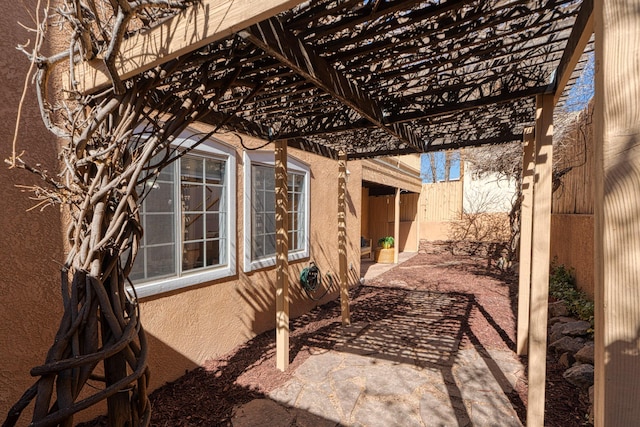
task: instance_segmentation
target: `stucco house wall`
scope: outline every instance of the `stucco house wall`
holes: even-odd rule
[[[275,327],[275,271],[273,267],[247,273],[239,261],[236,276],[219,281],[142,299],[141,312],[143,324],[150,337],[150,366],[153,372],[151,386],[155,388],[184,374],[185,369],[190,369],[203,364],[208,360],[225,354],[254,336]],[[310,214],[310,257],[297,261],[290,261],[290,316],[294,318],[312,309],[317,303],[308,299],[298,284],[299,273],[312,260],[318,265],[323,274],[329,272],[337,279],[339,270],[337,244],[338,190],[338,165],[336,161],[289,148],[289,157],[293,157],[311,165]],[[359,252],[360,224],[357,211],[347,208],[348,265],[353,267],[349,276],[351,285],[355,285],[359,276]],[[349,168],[353,178],[347,184],[348,206],[360,206],[361,189],[357,166],[350,163]],[[241,236],[245,233],[241,218],[244,208],[239,194],[238,205],[237,235]],[[238,189],[242,189],[243,171],[242,165],[238,164],[237,171]],[[337,297],[337,280],[333,291],[321,301],[326,302]],[[262,142],[243,137],[246,145],[262,146]],[[242,239],[238,239],[238,260],[243,252]],[[232,138],[227,138],[227,143],[234,143]],[[242,156],[238,156],[238,162],[242,162]]]
[[[0,348],[0,417],[4,418],[9,409],[35,380],[28,374],[31,368],[43,363],[62,315],[62,307],[59,278],[61,265],[65,258],[65,236],[66,226],[64,210],[57,207],[28,210],[36,204],[18,185],[28,186],[38,181],[37,176],[21,170],[9,170],[4,163],[0,170],[0,223],[4,232],[0,234]],[[216,135],[219,139],[236,149],[236,233],[238,237],[236,248],[237,270],[231,277],[141,298],[141,319],[148,336],[150,349],[151,390],[214,358],[229,352],[250,338],[275,326],[275,267],[245,273],[243,266],[243,213],[245,209],[243,198],[243,151],[234,135]],[[338,161],[290,148],[288,155],[310,166],[309,257],[290,262],[291,317],[297,317],[318,305],[305,296],[298,285],[299,272],[313,259],[323,272],[338,277]],[[32,23],[29,13],[36,5],[36,0],[26,0],[15,7],[7,8],[0,17],[0,27],[4,29],[0,44],[0,92],[3,101],[0,105],[0,155],[3,160],[11,156],[11,143],[22,89],[29,65],[26,57],[15,48],[32,36],[16,23]],[[22,111],[18,150],[26,152],[25,159],[44,165],[51,171],[57,170],[58,141],[43,126],[33,91],[29,88]],[[347,232],[349,283],[355,285],[360,277],[360,248],[363,166],[367,161],[348,161],[349,178],[347,184]],[[393,165],[379,164],[368,168],[368,179],[383,183],[399,183]],[[106,409],[99,405],[77,416],[75,422],[91,419]],[[264,143],[244,136],[246,146],[258,146]],[[337,280],[335,287],[323,302],[338,297]],[[402,188],[418,183],[418,179],[403,179]],[[27,410],[19,425],[28,425],[29,414]]]
[[[24,170],[10,169],[4,160],[11,156],[14,131],[22,89],[29,64],[25,56],[15,48],[32,37],[17,22],[29,25],[32,21],[22,2],[4,8],[0,18],[2,33],[0,40],[0,129],[0,237],[0,335],[0,419],[4,417],[9,408],[35,380],[29,375],[29,368],[43,363],[46,352],[53,341],[55,330],[62,313],[60,302],[59,263],[64,260],[62,240],[63,230],[60,211],[56,208],[28,210],[36,205],[18,185],[29,186],[40,180]],[[41,163],[50,170],[56,170],[56,142],[44,127],[35,103],[35,92],[29,89],[21,117],[19,150],[29,151],[29,161]],[[23,3],[32,8],[36,2],[27,0]]]
[[[466,213],[502,213],[510,211],[517,189],[516,181],[500,177],[497,173],[480,176],[474,174],[472,164],[467,163],[465,166],[465,173],[463,177],[463,211]]]
[[[57,207],[29,210],[35,203],[18,186],[38,182],[35,176],[27,172],[0,167],[0,219],[4,232],[0,237],[0,253],[4,262],[0,264],[0,402],[0,414],[4,415],[34,380],[28,373],[32,367],[42,364],[53,339],[62,314],[59,278],[59,269],[64,259],[64,211]],[[236,273],[230,277],[178,290],[141,298],[141,319],[150,340],[151,389],[182,376],[184,372],[230,351],[255,335],[275,327],[275,269],[271,267],[245,274],[241,260],[243,251],[243,152],[235,136],[221,135],[220,140],[236,148],[237,219]],[[291,316],[296,318],[318,304],[306,298],[297,284],[300,271],[313,259],[323,271],[338,276],[337,226],[338,210],[338,161],[289,148],[289,156],[310,165],[310,257],[290,262]],[[30,22],[26,10],[11,7],[0,18],[1,28],[17,28],[0,39],[0,75],[4,84],[0,86],[3,102],[0,106],[0,131],[2,159],[9,157],[15,119],[28,62],[14,47],[28,39],[15,22]],[[25,158],[42,164],[55,172],[58,143],[44,127],[32,92],[28,92],[23,110],[19,149],[27,152]],[[354,285],[359,279],[363,161],[348,162],[350,177],[347,183],[347,229],[349,280]],[[378,172],[371,168],[369,179],[387,180],[394,175],[393,169],[378,164]],[[104,411],[103,405],[76,416],[76,422],[90,419]],[[246,146],[259,146],[263,142],[244,137]],[[337,286],[324,300],[337,298]],[[19,425],[26,425],[29,419],[28,410]]]
[[[222,136],[223,142],[236,146],[236,196],[237,260],[236,273],[230,277],[178,290],[141,298],[141,320],[148,335],[150,348],[151,390],[212,359],[227,353],[254,336],[275,326],[275,267],[270,267],[245,273],[242,261],[243,248],[243,189],[244,170],[242,150],[238,145],[237,138]],[[2,246],[7,263],[2,266],[0,335],[2,342],[0,386],[3,390],[0,411],[3,415],[33,381],[28,374],[31,367],[41,364],[51,343],[61,314],[58,277],[60,264],[64,259],[62,244],[63,219],[56,208],[24,212],[32,204],[25,195],[8,184],[15,182],[29,182],[31,176],[3,169],[2,197],[5,230]],[[317,305],[304,294],[298,284],[299,272],[314,260],[323,273],[330,272],[334,278],[338,278],[338,178],[338,161],[289,148],[289,157],[310,165],[309,257],[290,262],[290,314],[293,319]],[[349,165],[352,177],[347,184],[347,231],[349,278],[351,286],[358,283],[359,273],[360,222],[357,207],[361,205],[361,168],[358,162]],[[48,142],[50,147],[49,157],[55,158],[55,143],[44,130],[39,143]],[[77,417],[76,421],[90,419],[105,410],[99,406]],[[322,302],[326,302],[338,296],[337,279],[334,287]],[[245,137],[244,141],[247,146],[259,146],[264,142]],[[28,147],[42,154],[41,146]]]

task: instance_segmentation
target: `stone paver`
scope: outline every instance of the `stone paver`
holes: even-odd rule
[[[459,337],[430,331],[428,323],[442,319],[441,308],[452,303],[452,296],[412,291],[405,300],[406,310],[371,324],[357,324],[343,330],[334,349],[313,354],[295,371],[289,381],[269,394],[268,398],[251,402],[236,409],[233,421],[234,427],[265,426],[363,426],[370,427],[493,426],[522,427],[511,400],[516,382],[524,377],[524,368],[512,352],[472,348],[459,350]],[[452,331],[460,325],[452,324]]]

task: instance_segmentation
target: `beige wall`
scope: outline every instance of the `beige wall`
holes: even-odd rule
[[[42,363],[53,338],[61,314],[58,277],[58,265],[63,259],[61,221],[56,208],[24,214],[31,203],[12,184],[33,182],[33,176],[0,167],[4,232],[2,238],[3,263],[0,267],[2,273],[0,287],[0,390],[0,414],[5,414],[33,380],[28,374],[31,368]],[[149,338],[150,351],[151,389],[182,376],[184,372],[230,351],[255,335],[275,327],[275,272],[274,267],[246,274],[242,270],[242,238],[237,245],[238,273],[233,277],[143,299],[141,305],[141,319]],[[297,284],[300,271],[313,259],[324,273],[329,272],[338,278],[338,198],[338,162],[290,148],[289,155],[311,165],[310,232],[310,258],[290,263],[291,317],[297,317],[317,305],[304,295]],[[350,284],[356,284],[360,274],[360,224],[358,213],[361,203],[361,167],[355,162],[349,165],[351,177],[347,185],[347,220],[348,260]],[[43,163],[55,158],[55,145],[50,136],[39,126],[41,118],[28,110],[28,118],[37,131],[29,131],[37,136],[23,145]],[[7,90],[6,102],[2,105],[4,135],[10,135],[10,118],[17,107],[16,92]],[[237,235],[242,236],[243,198],[241,189],[237,194]],[[238,148],[237,165],[237,188],[242,189],[243,172],[241,152]],[[76,421],[88,420],[104,410],[104,405],[77,416]],[[9,141],[3,136],[3,156],[7,158]],[[243,142],[250,146],[263,144],[246,137]],[[337,297],[337,281],[335,289],[324,301]],[[14,75],[24,75],[24,70],[14,69]],[[227,139],[228,144],[237,144],[237,139]]]
[[[15,185],[30,185],[40,181],[33,175],[21,170],[9,170],[3,160],[11,156],[11,147],[20,96],[29,64],[25,56],[16,50],[16,46],[34,38],[16,23],[32,24],[24,4],[31,10],[37,2],[27,0],[4,8],[0,18],[2,33],[0,40],[0,124],[0,249],[0,357],[0,419],[4,419],[9,408],[35,380],[29,375],[29,369],[44,362],[46,353],[54,338],[55,330],[62,312],[59,280],[59,263],[63,261],[62,237],[63,233],[58,207],[26,211],[36,204]],[[19,150],[27,150],[24,159],[32,163],[41,163],[54,173],[56,169],[56,143],[42,124],[34,93],[30,89],[22,113]]]
[[[366,228],[366,237],[373,239],[373,245],[377,246],[377,240],[383,237],[394,235],[395,210],[395,196],[369,196],[367,206],[364,210],[368,211],[368,224]],[[398,246],[400,252],[418,252],[418,242],[419,225],[417,219],[418,194],[412,193],[402,193],[400,197],[400,231]]]
[[[557,256],[557,262],[575,270],[577,286],[594,299],[594,272],[593,268],[594,252],[594,222],[593,215],[586,214],[582,215],[574,214],[551,214],[551,261]]]
[[[567,130],[553,155],[557,170],[570,170],[561,177],[561,185],[556,188],[553,195],[551,226],[551,259],[557,257],[559,263],[575,270],[577,285],[593,299],[594,295],[594,187],[595,183],[593,171],[595,171],[593,127],[592,121],[593,107],[591,104],[587,109],[579,113],[570,125],[566,125]]]
[[[231,279],[179,291],[169,295],[161,295],[144,300],[142,304],[142,320],[147,331],[151,336],[150,366],[152,371],[152,389],[183,374],[186,369],[191,369],[228,352],[261,332],[275,328],[275,269],[271,268],[249,273],[242,272],[242,262],[238,262],[238,275]],[[336,161],[289,148],[289,155],[311,165],[311,176],[310,259],[315,261],[323,273],[330,272],[338,278],[337,223],[338,207],[337,190],[338,165]],[[358,169],[349,164],[351,175],[348,183],[347,214],[348,242],[349,247],[348,264],[355,268],[350,274],[350,283],[355,284],[359,275],[359,265],[360,223],[356,214],[361,202],[361,192]],[[290,262],[291,317],[297,317],[317,305],[305,296],[298,284],[299,272],[308,265],[309,259]],[[243,236],[241,216],[243,209],[241,196],[238,201],[238,235]],[[238,163],[238,188],[242,188],[242,165]],[[243,248],[241,238],[238,242],[238,260],[242,259]],[[337,297],[337,281],[335,291],[325,298],[323,302]],[[245,145],[261,144],[245,137]]]
[[[447,240],[450,238],[451,223],[460,220],[463,206],[463,180],[455,181],[423,184],[418,208],[419,228],[419,238],[430,241]]]

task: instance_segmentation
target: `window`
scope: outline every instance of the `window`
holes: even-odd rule
[[[144,232],[134,267],[130,275],[139,296],[145,296],[196,284],[235,274],[235,150],[209,141],[165,168],[156,179],[147,183],[151,188],[141,205],[140,215]],[[177,142],[186,147],[189,139]]]
[[[275,173],[273,153],[253,153],[245,154],[245,213],[245,271],[251,271],[256,269],[275,265],[276,243],[275,206]],[[288,193],[289,213],[288,217],[289,227],[288,231],[289,241],[289,259],[293,260],[308,257],[309,191],[309,167],[294,159],[288,159]]]

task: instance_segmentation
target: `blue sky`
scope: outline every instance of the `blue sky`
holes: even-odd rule
[[[594,54],[591,52],[588,62],[585,67],[581,76],[573,86],[569,92],[564,108],[568,112],[572,112],[579,111],[585,108],[594,94],[594,87],[595,65]]]
[[[421,155],[421,177],[423,183],[433,183],[433,175],[431,171],[431,167],[430,156],[434,156],[435,158],[437,181],[444,181],[445,175],[445,152],[441,151],[439,152],[425,153]],[[460,156],[458,151],[452,152],[450,168],[450,173],[449,180],[456,180],[460,179]]]

